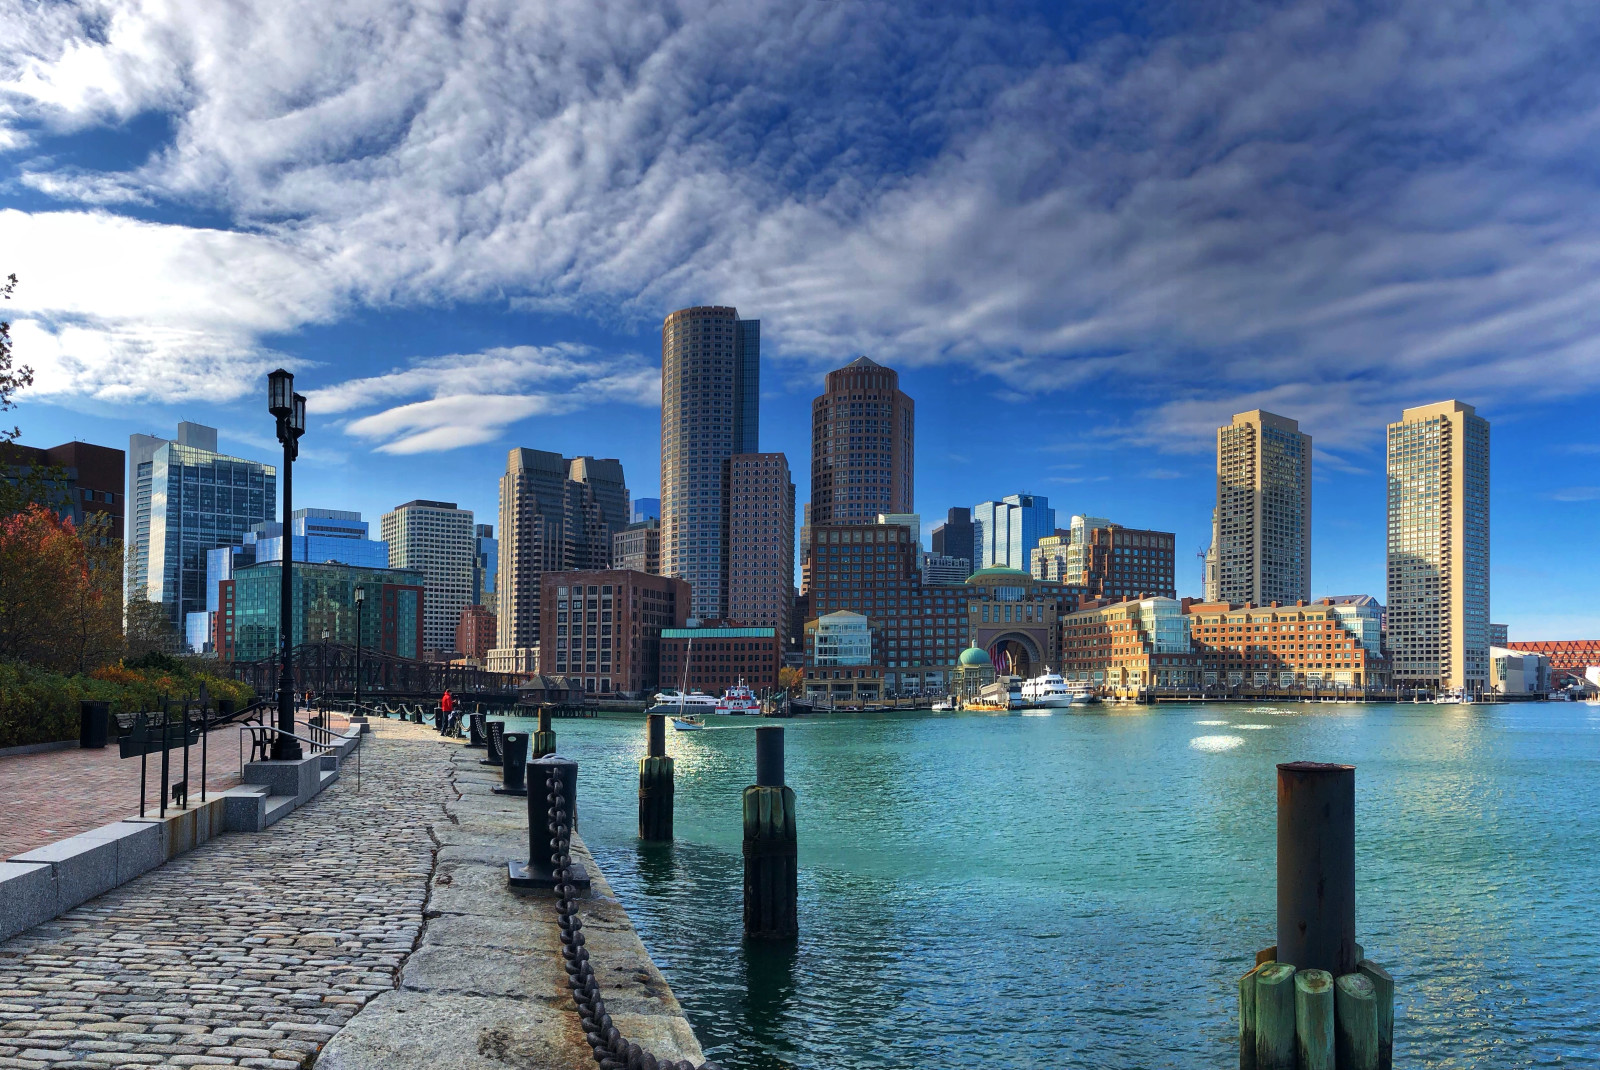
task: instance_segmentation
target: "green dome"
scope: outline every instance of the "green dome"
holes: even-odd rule
[[[982,579],[1003,579],[1012,580],[1019,579],[1031,581],[1035,578],[1027,571],[1001,566],[992,566],[976,571],[965,581],[969,584]]]
[[[959,657],[959,665],[964,668],[978,668],[992,666],[992,662],[988,654],[975,644],[962,652]]]

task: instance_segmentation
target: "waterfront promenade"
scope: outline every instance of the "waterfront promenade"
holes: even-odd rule
[[[525,802],[489,794],[492,778],[458,742],[441,740],[430,727],[379,720],[364,745],[359,793],[351,770],[319,796],[261,833],[228,833],[43,925],[0,943],[0,1067],[241,1066],[289,1069],[313,1064],[348,1067],[471,1066],[583,1067],[591,1064],[556,956],[554,911],[548,898],[515,899],[504,891],[505,860],[526,855]],[[699,1057],[693,1035],[616,902],[596,897],[592,927],[603,983],[627,986],[636,1031],[674,1057]],[[503,993],[487,987],[499,969]]]

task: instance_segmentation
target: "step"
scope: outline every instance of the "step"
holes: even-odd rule
[[[266,810],[264,826],[270,826],[293,810],[296,805],[296,797],[287,795],[268,796],[266,803]]]

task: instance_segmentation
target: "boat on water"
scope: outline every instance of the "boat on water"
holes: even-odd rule
[[[1026,709],[1038,709],[1061,708],[1092,703],[1096,699],[1089,681],[1065,681],[1059,674],[1047,670],[1043,674],[1023,682],[1020,688],[1020,707]]]
[[[680,731],[691,731],[704,730],[705,726],[700,715],[691,713],[673,717],[672,719],[675,730]]]
[[[727,689],[721,699],[716,701],[713,711],[719,714],[759,716],[761,712],[761,704],[751,689],[747,687],[741,678],[738,684]]]
[[[951,712],[957,709],[956,703],[947,699],[934,702],[930,708],[934,712]]]
[[[655,703],[645,711],[650,714],[675,714],[686,712],[701,715],[718,711],[718,699],[702,692],[660,692],[655,697]]]
[[[1473,696],[1460,690],[1451,690],[1440,693],[1431,701],[1435,704],[1474,704],[1476,700]]]

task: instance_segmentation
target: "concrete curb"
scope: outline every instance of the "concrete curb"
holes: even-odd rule
[[[128,882],[227,831],[260,831],[309,801],[338,778],[340,764],[359,745],[360,729],[356,726],[339,739],[333,752],[293,762],[258,762],[245,765],[244,785],[208,795],[207,801],[160,816],[132,817],[19,854],[0,864],[0,941],[55,917],[103,893]]]

